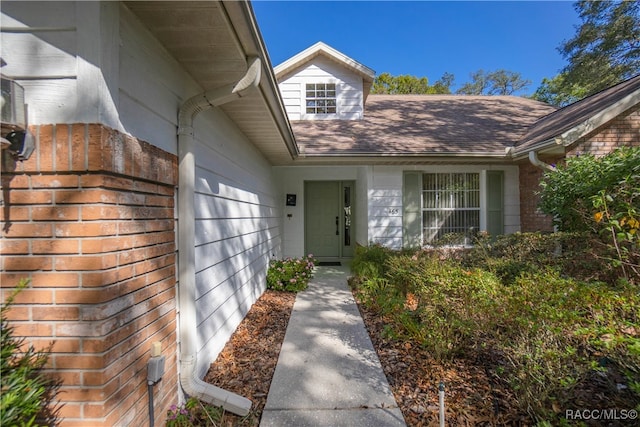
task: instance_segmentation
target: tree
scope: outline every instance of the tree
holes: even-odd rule
[[[387,94],[391,93],[393,82],[394,77],[389,73],[385,72],[375,77],[371,91],[372,94]]]
[[[428,83],[428,79],[425,77],[418,78],[414,76],[408,75],[401,75],[396,78],[396,86],[395,93],[402,94],[421,94],[428,93],[429,84]]]
[[[590,93],[603,89],[631,77],[640,71],[640,3],[633,1],[590,1],[580,0],[574,6],[583,22],[576,35],[561,46],[560,51],[569,63],[563,71],[569,84],[576,84],[586,87]]]
[[[416,77],[408,74],[395,76],[385,72],[377,76],[373,84],[371,91],[372,94],[445,94],[450,93],[450,87],[453,82],[454,77],[451,73],[446,73],[432,86],[430,86],[426,77]]]
[[[489,78],[491,86],[488,94],[497,95],[510,95],[518,91],[527,87],[531,84],[531,81],[523,79],[520,73],[500,69],[490,74]]]
[[[471,74],[472,81],[464,84],[457,92],[458,94],[473,95],[511,95],[516,92],[527,87],[531,84],[530,80],[523,79],[520,73],[501,69],[493,72],[486,72],[483,70],[479,70]]]
[[[540,100],[551,99],[555,105],[565,105],[616,84],[637,74],[640,69],[640,1],[592,1],[580,0],[573,5],[582,22],[573,38],[562,43],[558,50],[568,62],[559,75],[550,80],[546,79],[533,97]]]
[[[482,69],[470,74],[472,81],[464,84],[457,92],[458,94],[471,95],[478,95],[485,94],[489,86],[488,78],[488,74]]]
[[[556,106],[564,106],[577,101],[583,98],[587,95],[585,88],[577,85],[568,85],[565,81],[565,74],[558,74],[557,76],[551,79],[545,78],[542,81],[541,85],[530,98]]]
[[[451,92],[450,88],[453,84],[454,80],[454,75],[450,73],[445,72],[439,80],[437,80],[431,88],[431,93],[438,94],[450,94]]]

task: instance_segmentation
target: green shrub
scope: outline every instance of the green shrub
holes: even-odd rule
[[[640,203],[640,147],[622,147],[598,159],[590,154],[567,159],[566,164],[558,166],[556,170],[545,172],[541,184],[541,197],[540,208],[546,213],[553,215],[555,223],[561,231],[591,232],[602,237],[604,243],[608,245],[613,254],[604,258],[619,270],[626,280],[640,282]]]
[[[313,273],[316,261],[311,254],[302,258],[288,258],[284,260],[271,260],[267,273],[267,289],[292,292],[298,292],[306,289],[309,281],[313,277]]]
[[[356,275],[365,278],[379,278],[384,277],[384,264],[391,254],[391,251],[383,246],[378,244],[372,244],[368,246],[357,246],[355,250],[355,254],[351,264],[351,270]]]
[[[615,252],[615,257],[611,260],[613,265],[620,268],[625,279],[640,283],[640,166],[636,175],[630,175],[620,182],[614,191],[601,190],[598,194],[591,197],[593,207],[596,211],[593,216],[599,232],[603,238]]]
[[[617,194],[621,183],[629,180],[632,176],[633,185],[638,189],[638,178],[640,174],[640,147],[621,147],[602,157],[596,157],[590,154],[568,158],[565,164],[558,165],[555,170],[545,172],[541,184],[541,200],[540,207],[543,212],[554,216],[555,221],[561,231],[574,231],[597,230],[592,219],[594,211],[591,199],[602,191],[612,194]]]
[[[523,413],[528,413],[533,421],[561,422],[562,414],[552,411],[554,407],[579,407],[581,393],[588,392],[592,378],[608,378],[611,388],[607,400],[616,395],[616,404],[632,408],[640,398],[640,296],[633,285],[621,283],[615,286],[594,280],[589,281],[568,277],[577,267],[568,260],[578,252],[584,259],[584,241],[575,234],[552,235],[518,235],[502,237],[474,248],[460,261],[442,259],[438,253],[421,251],[413,253],[387,252],[382,277],[360,280],[356,291],[362,302],[378,312],[387,324],[384,329],[386,338],[406,340],[425,348],[440,364],[463,358],[468,363],[481,363],[496,381],[505,385]],[[622,381],[629,391],[621,394],[616,388]]]
[[[7,320],[6,315],[16,296],[21,290],[27,286],[28,281],[22,280],[0,309],[1,330],[0,335],[1,350],[0,357],[0,387],[1,391],[0,404],[0,426],[38,426],[39,417],[49,423],[55,418],[47,404],[53,399],[57,386],[56,382],[45,376],[42,370],[48,359],[50,349],[43,351],[37,351],[31,344],[25,348],[24,338],[14,336],[14,329]]]
[[[498,320],[500,327],[496,336],[496,349],[504,358],[504,379],[516,390],[521,407],[539,419],[553,418],[554,414],[548,412],[553,403],[561,400],[572,401],[572,389],[586,380],[594,369],[598,370],[602,359],[608,360],[627,375],[630,383],[640,380],[640,355],[635,353],[635,348],[640,342],[637,331],[640,324],[639,311],[640,297],[631,287],[613,290],[605,284],[597,282],[589,283],[561,277],[554,271],[542,271],[520,276],[513,285],[504,290]],[[618,394],[614,388],[611,394]]]
[[[389,281],[395,284],[402,293],[414,300],[413,307],[405,305],[400,323],[406,331],[404,335],[416,341],[423,347],[429,350],[435,358],[444,362],[465,354],[468,348],[474,347],[474,324],[487,324],[488,319],[484,318],[484,312],[492,312],[500,282],[490,273],[476,269],[470,270],[453,262],[444,262],[433,253],[420,252],[411,256],[407,255],[390,258],[387,264]],[[408,317],[419,321],[420,326],[409,324]],[[412,311],[412,316],[406,316],[407,311]]]
[[[478,238],[474,247],[463,254],[461,261],[465,266],[482,268],[495,273],[506,284],[511,284],[522,274],[532,273],[544,269],[552,269],[564,276],[590,281],[594,280],[616,285],[619,274],[607,260],[615,254],[596,235],[586,232],[573,232],[541,233],[517,233],[489,238],[485,236]]]

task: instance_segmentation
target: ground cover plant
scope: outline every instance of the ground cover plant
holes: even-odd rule
[[[575,408],[621,408],[638,411],[640,399],[640,296],[636,285],[618,280],[615,274],[598,274],[598,266],[583,272],[579,260],[590,259],[597,264],[607,265],[607,261],[590,258],[588,245],[576,243],[576,235],[522,234],[478,241],[474,249],[455,256],[437,251],[394,252],[376,245],[358,250],[352,266],[355,276],[351,281],[354,291],[364,310],[376,313],[381,322],[381,339],[413,346],[435,373],[458,365],[485,374],[475,382],[487,381],[493,390],[477,400],[494,401],[492,410],[486,412],[483,419],[488,423],[504,422],[503,414],[508,411],[510,421],[528,424],[566,422],[566,411]],[[421,416],[413,411],[411,425],[433,422],[432,414],[428,410]],[[601,281],[602,277],[612,279],[608,282]],[[403,397],[396,395],[401,406]],[[392,388],[397,379],[391,378]]]
[[[316,262],[312,254],[299,258],[289,258],[282,260],[271,260],[267,273],[267,288],[272,290],[296,292],[306,289],[309,281],[313,276],[313,272]]]

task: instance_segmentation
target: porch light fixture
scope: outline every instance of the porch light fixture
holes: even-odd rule
[[[27,129],[27,108],[24,97],[24,88],[12,79],[1,77],[1,96],[0,100],[1,114],[1,143],[2,149],[6,149],[20,160],[27,160],[31,155],[35,148],[35,144],[33,136]]]

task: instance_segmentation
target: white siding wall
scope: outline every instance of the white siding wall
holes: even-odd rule
[[[195,196],[196,228],[196,273],[198,334],[201,345],[198,370],[202,376],[225,344],[250,307],[266,288],[266,271],[270,258],[280,257],[280,228],[281,206],[270,165],[255,148],[220,110],[203,112],[196,120],[196,192]]]
[[[17,80],[24,88],[30,124],[89,122],[101,122],[118,129],[116,106],[117,100],[117,80],[109,67],[117,65],[118,15],[119,3],[79,2],[13,2],[3,1],[0,22],[2,34],[1,46],[2,56],[7,65],[2,68],[2,74]]]
[[[177,125],[178,109],[182,102],[202,91],[193,80],[140,23],[135,15],[123,6],[120,7],[120,31],[119,67],[117,71],[119,78],[118,105],[120,126],[127,132],[151,143],[168,152],[177,153]]]
[[[2,75],[15,79],[25,88],[29,124],[72,123],[101,123],[149,142],[171,153],[177,153],[177,110],[181,102],[201,91],[193,80],[138,21],[137,17],[124,6],[116,2],[3,2],[0,23],[2,29],[1,48],[3,60],[8,64],[2,68]]]
[[[370,243],[378,243],[391,248],[398,249],[402,248],[402,188],[403,182],[402,169],[398,167],[374,166],[372,168],[371,186],[368,191],[369,196],[368,200],[369,212],[369,237]]]
[[[361,119],[363,115],[363,85],[362,78],[323,56],[318,56],[301,68],[283,79],[279,85],[287,112],[290,120],[339,119]],[[307,83],[336,83],[338,114],[322,115],[309,115],[305,113],[305,91]]]

